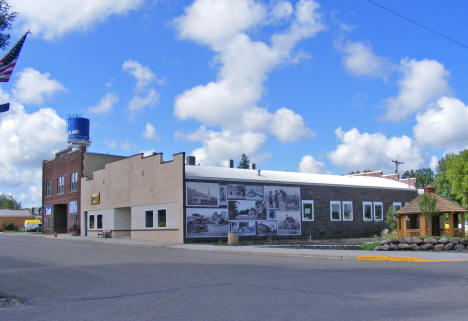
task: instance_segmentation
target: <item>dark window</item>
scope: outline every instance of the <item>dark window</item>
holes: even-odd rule
[[[152,210],[150,211],[146,211],[145,214],[145,227],[149,228],[153,227],[153,212]]]
[[[50,179],[49,178],[46,182],[46,196],[51,196],[52,184],[52,180]]]
[[[94,215],[90,215],[89,218],[89,229],[94,229]]]
[[[166,210],[164,209],[160,209],[162,210],[158,210],[158,227],[166,227]]]
[[[97,215],[97,229],[101,229],[103,228],[102,225],[102,215]]]
[[[62,176],[57,178],[57,193],[60,194],[64,193],[64,177]]]
[[[77,191],[78,187],[78,172],[75,172],[70,175],[70,191]]]

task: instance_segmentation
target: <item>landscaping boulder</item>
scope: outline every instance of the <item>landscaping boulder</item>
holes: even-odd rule
[[[384,244],[384,245],[374,247],[374,249],[372,250],[377,251],[388,251],[390,248],[388,244]]]
[[[400,243],[398,246],[398,249],[401,250],[407,250],[411,247],[407,244],[405,243]]]
[[[466,248],[465,245],[461,244],[456,244],[458,245],[455,245],[454,249],[460,251],[466,250],[464,249]]]
[[[468,244],[468,239],[461,239],[460,242],[460,244],[467,246]]]
[[[433,244],[427,243],[423,243],[425,244],[420,245],[420,249],[423,250],[432,250],[433,248]]]
[[[413,244],[413,238],[409,237],[408,237],[406,238],[405,239],[405,243],[409,244]]]
[[[437,244],[435,245],[434,246],[434,250],[437,251],[443,251],[444,249],[444,244]]]
[[[410,246],[409,244],[409,249],[412,250],[418,250],[421,248],[416,244],[411,244]]]
[[[437,240],[433,238],[426,238],[425,240],[424,238],[424,243],[431,244],[433,245],[438,243],[438,240]]]
[[[413,243],[419,245],[424,243],[424,242],[421,238],[417,237],[413,237]]]
[[[460,243],[460,239],[458,238],[452,238],[451,240],[450,238],[450,243],[457,244],[459,244]]]
[[[399,249],[397,244],[395,244],[391,243],[390,245],[389,243],[390,250],[398,250]]]
[[[406,238],[399,238],[398,242],[399,240],[399,243],[406,243]]]
[[[390,244],[392,240],[390,239],[385,239],[387,240],[382,240],[380,243],[380,245]]]
[[[447,237],[441,237],[443,238],[439,239],[439,243],[444,244],[450,243],[449,242],[449,241]]]
[[[455,245],[452,243],[447,243],[446,245],[445,243],[444,250],[448,251],[446,250],[451,250],[453,249]]]
[[[383,231],[382,229],[381,236],[385,236],[389,234],[390,230],[389,232],[389,229],[384,229]]]

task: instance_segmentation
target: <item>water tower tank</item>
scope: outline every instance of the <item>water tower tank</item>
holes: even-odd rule
[[[89,131],[89,127],[90,121],[86,118],[76,116],[72,116],[68,118],[68,142],[73,148],[77,148],[81,146],[87,146],[90,144]]]

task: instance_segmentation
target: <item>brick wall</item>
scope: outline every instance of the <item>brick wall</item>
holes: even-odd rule
[[[18,217],[9,216],[7,217],[0,217],[0,231],[2,231],[4,230],[4,226],[6,222],[12,222],[16,228],[24,228],[24,224],[25,220],[32,220],[37,219],[33,216],[27,217],[22,216]]]

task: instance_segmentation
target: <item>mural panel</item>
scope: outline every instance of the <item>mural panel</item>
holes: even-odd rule
[[[227,237],[229,230],[229,222],[226,208],[187,208],[186,212],[187,216],[186,232],[187,238],[202,237]]]
[[[219,195],[220,191],[219,184],[215,183],[187,182],[187,206],[208,206],[219,207]]]
[[[251,201],[241,200],[233,201],[229,200],[228,203],[228,208],[229,220],[259,220],[266,219],[266,209],[263,201]]]
[[[242,184],[229,184],[228,183],[227,188],[228,199],[232,199],[243,200],[245,199],[245,186]]]

